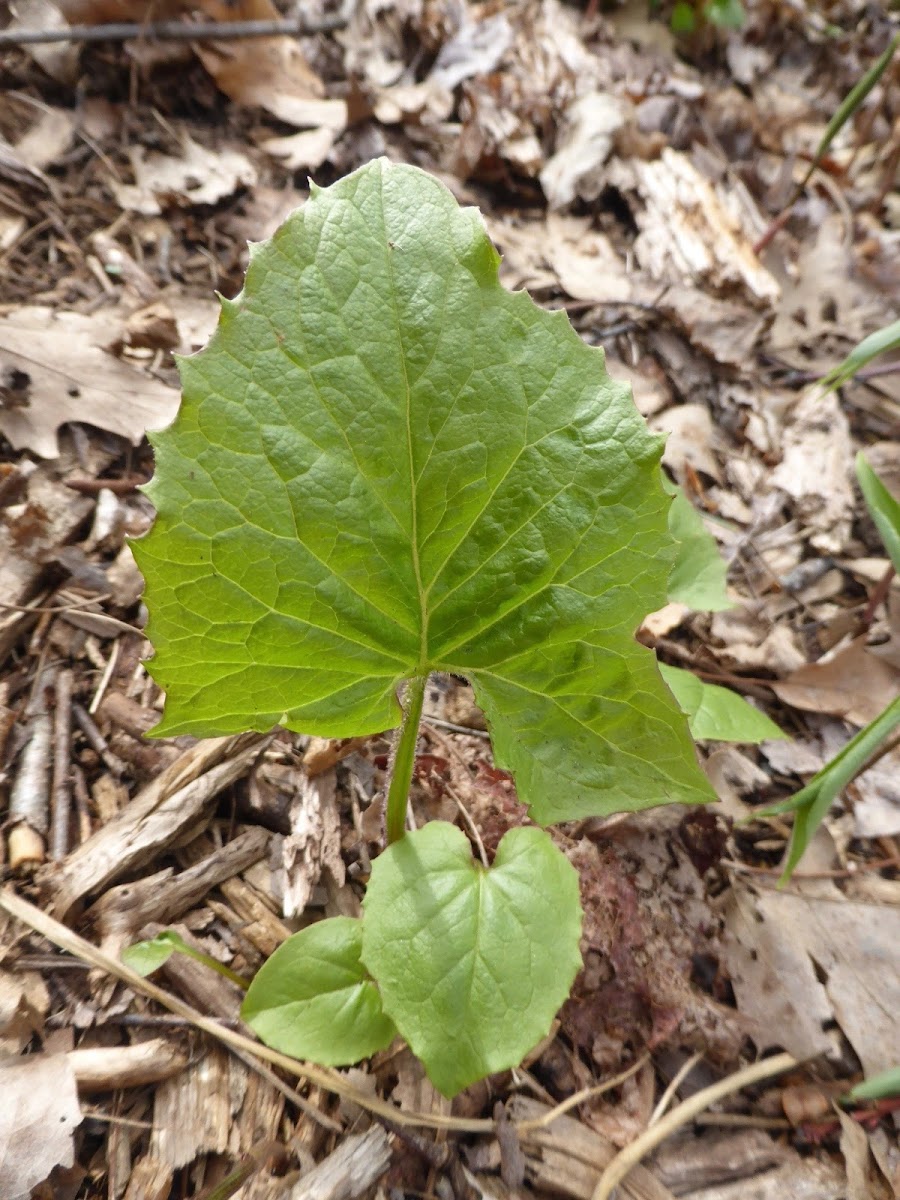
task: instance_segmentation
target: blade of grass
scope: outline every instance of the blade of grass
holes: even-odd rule
[[[840,364],[827,373],[820,381],[821,385],[830,391],[842,386],[859,373],[867,364],[880,355],[900,347],[900,319],[863,339]]]
[[[812,160],[805,174],[795,190],[791,204],[795,203],[804,189],[838,133],[857,110],[879,81],[890,63],[894,53],[900,43],[900,31],[894,36],[881,56],[849,92],[831,118],[828,123]]]
[[[861,452],[856,459],[856,472],[858,481],[871,514],[896,572],[900,573],[900,505],[868,463]]]
[[[787,883],[816,829],[837,797],[849,783],[861,773],[872,755],[900,723],[900,696],[875,720],[858,732],[836,756],[812,778],[805,787],[786,800],[756,813],[754,817],[767,817],[794,811],[795,820],[785,866],[779,882],[780,887]]]

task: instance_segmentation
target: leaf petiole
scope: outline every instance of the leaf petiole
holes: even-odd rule
[[[388,846],[399,840],[405,832],[408,794],[412,778],[419,727],[423,707],[426,676],[416,676],[409,682],[405,699],[406,705],[395,752],[393,770],[388,795],[386,820],[387,840]]]

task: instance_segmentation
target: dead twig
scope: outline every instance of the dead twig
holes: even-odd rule
[[[73,677],[71,669],[65,669],[57,676],[53,736],[53,767],[51,791],[51,814],[49,844],[50,858],[56,861],[63,859],[68,852],[71,802],[71,779],[70,775]]]
[[[750,1085],[772,1077],[798,1066],[799,1062],[791,1054],[783,1053],[751,1065],[700,1091],[683,1102],[653,1126],[647,1129],[617,1155],[605,1169],[593,1193],[592,1200],[609,1200],[616,1187],[642,1159],[673,1133],[718,1101]]]
[[[297,37],[332,31],[346,27],[348,20],[342,13],[315,21],[299,18],[289,18],[278,20],[254,20],[229,22],[213,21],[191,23],[177,20],[137,23],[129,22],[94,25],[76,25],[53,29],[9,29],[0,31],[0,46],[17,46],[71,42],[125,41],[135,39],[170,41],[225,40],[279,36]]]

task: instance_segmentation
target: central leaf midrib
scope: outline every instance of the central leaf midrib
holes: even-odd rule
[[[384,201],[384,169],[379,172],[379,191],[385,240],[385,259],[390,287],[391,304],[393,308],[401,366],[405,391],[405,417],[410,496],[411,522],[411,547],[414,575],[419,603],[420,633],[419,662],[416,669],[416,675],[428,674],[428,619],[427,600],[422,581],[418,536],[417,492],[413,448],[411,409],[412,399],[401,323],[397,303],[396,287],[392,257],[392,249],[387,234],[387,217]]]

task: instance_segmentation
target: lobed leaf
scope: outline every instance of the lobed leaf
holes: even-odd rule
[[[357,1062],[390,1044],[397,1032],[384,1012],[378,989],[361,963],[362,922],[348,917],[334,917],[316,923],[293,935],[273,952],[251,982],[242,1006],[241,1017],[267,1045],[296,1058],[309,1059],[324,1065],[343,1065]]]
[[[460,210],[447,190],[423,171],[378,160],[311,197],[267,242],[254,247],[244,291],[224,308],[209,348],[180,363],[185,400],[174,426],[153,437],[158,469],[148,491],[159,513],[153,531],[134,548],[145,577],[155,657],[149,669],[168,695],[160,734],[221,734],[276,725],[333,738],[381,731],[400,722],[397,688],[406,679],[441,670],[468,677],[491,724],[496,760],[515,774],[520,796],[540,823],[662,804],[711,800],[682,716],[662,683],[652,654],[632,638],[645,614],[662,606],[674,552],[658,466],[662,441],[647,430],[625,387],[608,379],[602,352],[581,342],[563,313],[544,313],[524,293],[508,293],[497,282],[498,257],[475,210]]]
[[[384,1006],[440,1091],[450,1097],[482,1076],[514,1066],[547,1032],[581,965],[579,946],[581,915],[578,874],[546,833],[533,827],[512,829],[501,840],[492,869],[486,870],[473,860],[468,841],[457,827],[437,820],[397,841],[374,861],[364,904],[363,961],[378,982]]]

